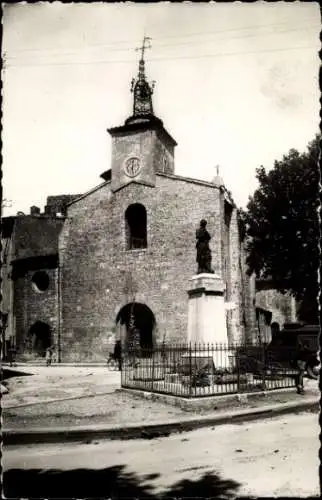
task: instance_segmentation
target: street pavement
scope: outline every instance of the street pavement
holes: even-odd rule
[[[228,425],[182,433],[152,440],[110,441],[88,441],[81,444],[6,446],[2,460],[5,497],[73,497],[80,498],[91,497],[124,496],[149,498],[198,496],[227,498],[245,496],[292,496],[296,497],[319,496],[319,425],[317,412],[289,415],[238,425]]]
[[[96,394],[106,394],[114,392],[121,385],[121,375],[119,371],[112,370],[105,366],[86,366],[82,367],[68,366],[63,366],[55,364],[49,367],[16,364],[12,369],[26,374],[26,376],[12,377],[7,380],[7,385],[9,392],[2,398],[2,408],[7,408],[23,406],[36,403],[65,400],[71,398],[84,397]]]

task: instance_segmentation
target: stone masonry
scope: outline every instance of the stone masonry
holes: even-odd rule
[[[130,274],[135,290],[135,300],[145,304],[153,311],[157,324],[154,341],[185,341],[187,332],[187,290],[188,280],[196,272],[195,230],[201,218],[207,218],[209,231],[212,236],[213,267],[219,270],[223,268],[221,247],[222,229],[220,207],[220,190],[210,183],[157,173],[155,187],[132,183],[112,195],[109,183],[104,184],[98,189],[69,206],[68,221],[61,232],[60,241],[60,256],[62,281],[61,298],[62,307],[61,334],[64,353],[72,352],[75,339],[83,339],[84,348],[93,350],[98,339],[114,325],[119,310],[131,300],[125,287]],[[125,243],[125,211],[131,203],[142,203],[147,211],[147,227],[148,243],[146,249],[127,250]],[[234,333],[241,326],[236,323]]]

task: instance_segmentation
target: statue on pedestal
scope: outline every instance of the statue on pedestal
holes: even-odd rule
[[[198,269],[197,274],[205,273],[209,273],[213,274],[213,271],[211,267],[211,258],[212,260],[211,251],[209,246],[209,242],[211,238],[209,233],[206,228],[207,224],[207,220],[201,219],[199,228],[196,231],[196,237],[197,241],[196,246],[197,252],[197,256],[196,260],[198,264]]]

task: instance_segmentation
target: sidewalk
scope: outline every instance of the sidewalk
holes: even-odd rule
[[[188,410],[160,401],[139,397],[132,393],[120,391],[120,373],[110,371],[105,367],[94,368],[84,367],[53,367],[34,370],[35,375],[10,379],[8,384],[10,392],[2,397],[3,433],[4,441],[8,444],[34,442],[51,442],[69,439],[76,440],[92,439],[99,436],[110,439],[152,437],[206,426],[237,422],[258,418],[265,418],[280,414],[301,411],[318,410],[320,394],[317,381],[306,380],[306,393],[302,396],[297,395],[295,389],[270,392],[260,395],[252,395],[247,398],[234,396],[220,396],[216,398],[217,409]]]

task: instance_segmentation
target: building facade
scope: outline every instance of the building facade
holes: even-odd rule
[[[10,300],[6,306],[11,312],[11,334],[21,356],[29,352],[31,356],[40,355],[48,344],[56,344],[60,361],[103,361],[117,337],[127,346],[132,340],[129,325],[132,317],[139,332],[140,347],[150,347],[161,342],[186,342],[189,279],[197,272],[195,233],[201,219],[207,219],[207,228],[211,236],[212,264],[214,272],[224,279],[228,341],[233,342],[267,340],[260,331],[256,303],[256,282],[246,274],[243,244],[239,231],[237,208],[218,174],[211,182],[175,175],[175,141],[154,112],[152,100],[153,88],[146,80],[144,60],[140,59],[138,77],[133,83],[133,112],[123,125],[108,130],[112,143],[112,167],[101,175],[103,182],[85,194],[68,197],[49,197],[44,215],[39,215],[37,207],[32,207],[32,215],[15,218],[12,230],[6,233],[12,269]],[[291,306],[278,311],[280,322],[296,320]],[[20,229],[30,236],[24,251],[21,247]],[[259,309],[270,306],[261,296]]]
[[[2,267],[1,277],[2,281],[2,352],[5,357],[10,347],[15,349],[27,359],[43,355],[44,351],[58,335],[58,321],[59,317],[58,288],[59,263],[58,250],[58,237],[64,222],[62,214],[66,208],[66,202],[72,200],[73,196],[63,197],[49,197],[43,214],[38,207],[31,207],[29,215],[18,211],[17,216],[3,218],[1,235],[2,251],[1,255]]]

